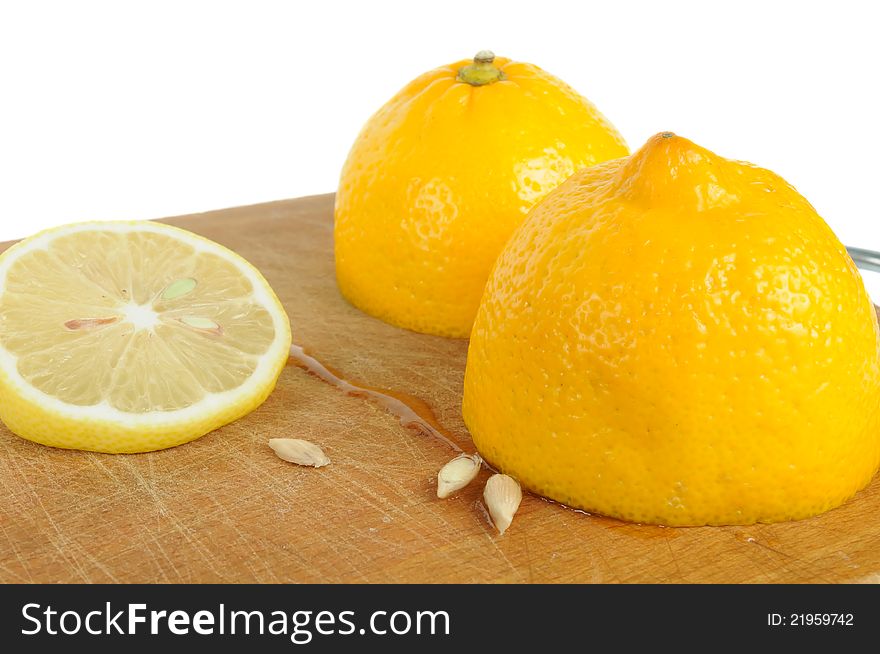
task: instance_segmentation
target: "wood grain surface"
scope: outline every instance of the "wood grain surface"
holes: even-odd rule
[[[474,483],[454,499],[435,499],[435,473],[452,456],[448,445],[405,428],[376,404],[343,393],[297,367],[288,366],[269,400],[254,413],[193,443],[161,452],[133,455],[107,455],[54,449],[27,442],[0,428],[0,582],[867,582],[880,583],[880,479],[841,508],[815,518],[794,523],[724,528],[666,528],[642,526],[581,514],[527,495],[510,531],[499,538],[480,509],[481,483]],[[332,196],[325,195],[168,219],[234,249],[259,267],[274,287],[290,315],[296,343],[343,375],[370,385],[409,393],[424,399],[460,444],[471,443],[459,413],[467,342],[415,334],[383,324],[346,304],[334,282],[332,247]],[[321,444],[334,463],[319,470],[301,468],[279,460],[266,444],[269,437],[303,437]]]

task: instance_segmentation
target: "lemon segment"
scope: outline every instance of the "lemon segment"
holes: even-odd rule
[[[287,359],[292,336],[283,307],[260,272],[231,250],[184,230],[153,222],[104,223],[94,222],[59,227],[26,239],[0,255],[0,419],[19,436],[51,446],[107,452],[138,452],[164,448],[190,441],[255,409],[270,394]]]

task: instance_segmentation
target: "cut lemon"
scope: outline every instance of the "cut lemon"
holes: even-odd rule
[[[281,303],[259,271],[241,257],[218,244],[181,229],[153,222],[90,222],[59,227],[28,238],[0,255],[0,417],[9,429],[23,438],[56,447],[119,453],[156,450],[191,441],[254,410],[269,396],[287,359],[291,341],[290,325]]]

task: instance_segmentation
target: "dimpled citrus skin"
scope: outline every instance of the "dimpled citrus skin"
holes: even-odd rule
[[[426,333],[455,337],[468,337],[488,272],[506,240],[536,202],[579,168],[628,154],[624,140],[595,107],[564,83],[535,66],[499,58],[493,64],[502,71],[505,79],[478,87],[456,79],[458,71],[472,62],[463,61],[428,72],[408,84],[369,120],[355,142],[342,171],[335,207],[335,247],[337,282],[344,296],[358,308],[391,324]]]
[[[859,273],[837,238],[804,198],[776,174],[744,163],[727,160],[670,133],[655,136],[635,155],[579,172],[539,204],[506,246],[489,279],[470,341],[463,402],[464,419],[482,456],[530,490],[571,506],[631,521],[671,525],[744,524],[805,518],[839,505],[870,481],[880,458],[880,374],[877,318]]]

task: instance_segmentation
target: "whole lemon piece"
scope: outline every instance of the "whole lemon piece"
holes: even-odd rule
[[[536,206],[500,256],[489,279],[470,341],[463,402],[464,419],[482,456],[534,492],[575,507],[631,521],[672,525],[743,524],[805,518],[839,505],[868,483],[880,461],[880,340],[875,312],[859,273],[840,242],[807,201],[779,176],[750,164],[724,159],[672,133],[661,133],[632,156],[579,172]]]
[[[343,295],[358,308],[391,324],[422,332],[455,337],[467,337],[491,266],[507,239],[533,205],[579,168],[629,154],[624,140],[592,104],[561,81],[532,64],[514,62],[483,51],[474,58],[430,71],[408,84],[368,121],[354,144],[342,171],[335,207],[335,250],[337,279]]]
[[[292,334],[285,310],[262,274],[239,255],[205,238],[170,225],[146,222],[84,222],[50,229],[19,242],[0,256],[0,418],[12,432],[26,439],[55,447],[113,453],[132,453],[162,449],[191,441],[253,411],[270,395],[288,359]]]

